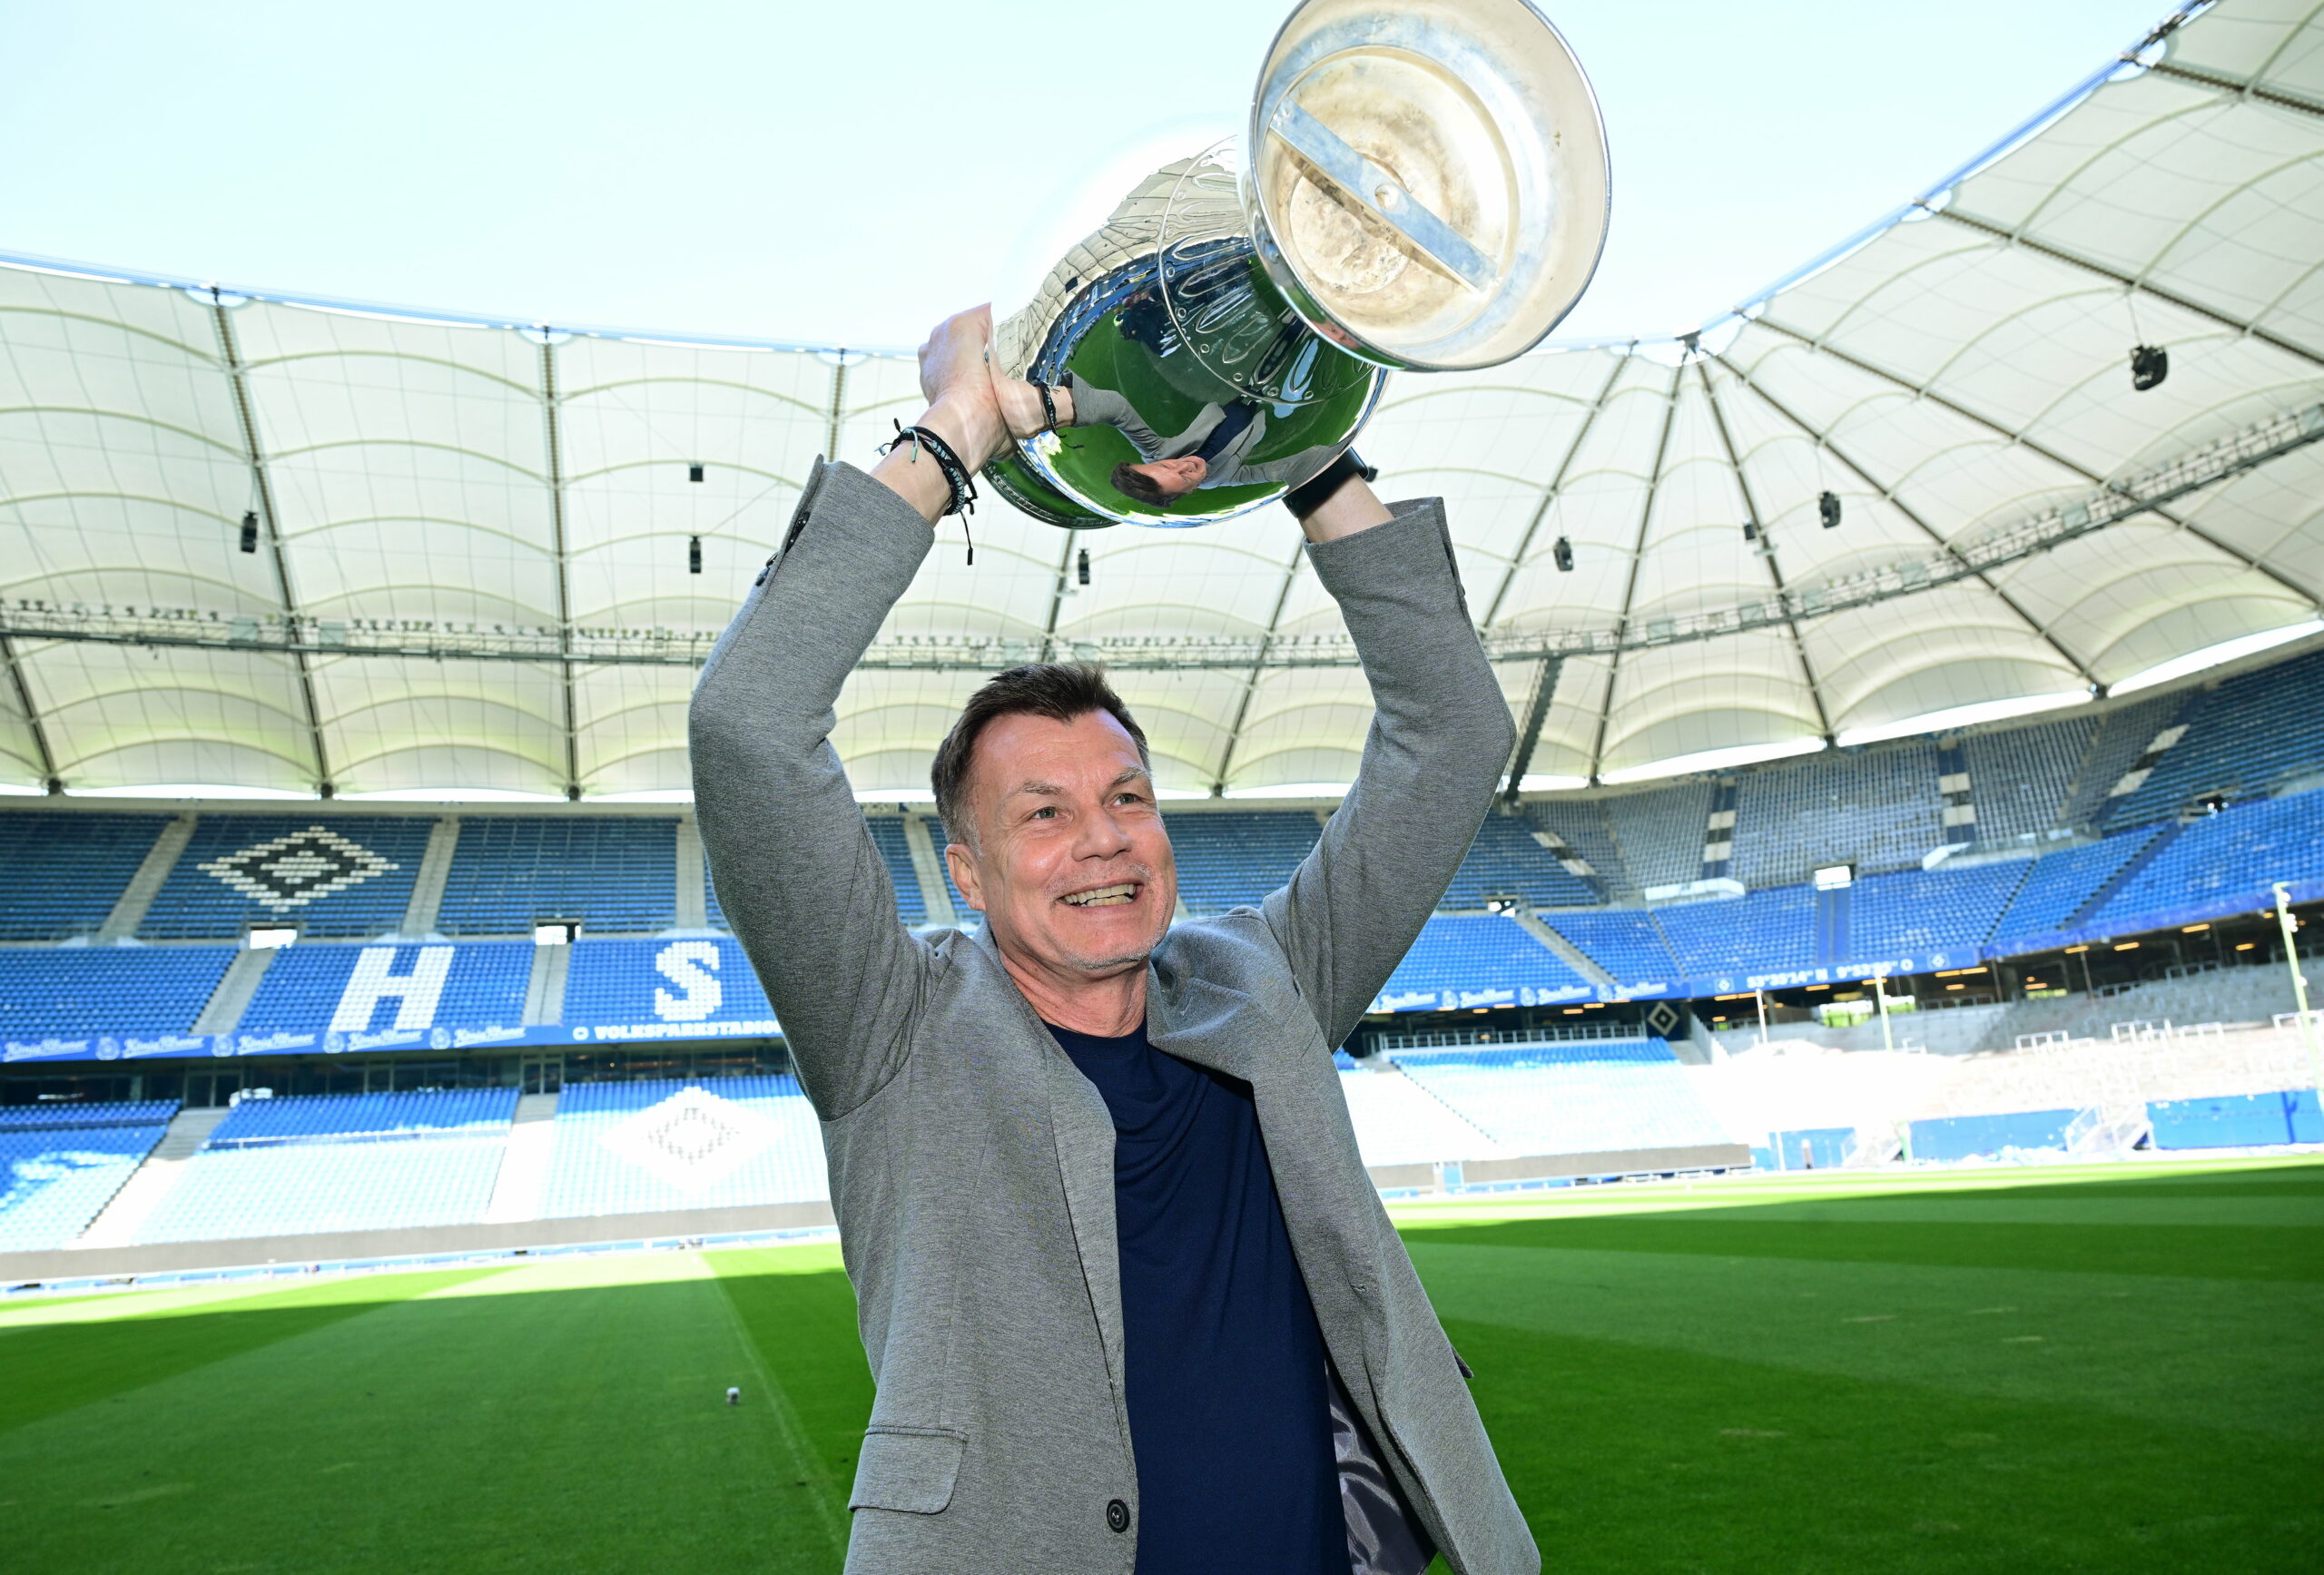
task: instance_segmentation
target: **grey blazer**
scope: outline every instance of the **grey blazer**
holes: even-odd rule
[[[1074,400],[1074,426],[1107,425],[1120,429],[1144,460],[1173,458],[1196,451],[1226,415],[1224,407],[1216,402],[1206,405],[1184,430],[1167,438],[1153,430],[1126,397],[1069,374],[1068,381]],[[1267,412],[1262,406],[1246,427],[1229,442],[1197,488],[1252,485],[1296,485],[1320,473],[1340,450],[1331,446],[1314,446],[1270,462],[1247,462],[1246,456],[1260,444],[1267,429]]]
[[[854,1480],[848,1570],[890,1575],[1080,1575],[1133,1570],[1138,1493],[1126,1414],[1110,1121],[1104,1102],[1048,1034],[981,933],[907,931],[830,739],[841,687],[932,543],[932,529],[882,485],[845,465],[817,467],[784,542],[713,654],[694,697],[690,729],[698,817],[721,901],[763,980],[824,1130],[832,1197],[877,1395]],[[1291,1237],[1338,1380],[1422,1526],[1462,1575],[1534,1575],[1541,1562],[1439,1323],[1363,1165],[1331,1058],[1423,924],[1471,843],[1512,740],[1509,712],[1467,615],[1438,503],[1400,505],[1394,521],[1308,552],[1356,639],[1378,706],[1357,783],[1291,881],[1255,908],[1175,926],[1151,961],[1148,1032],[1157,1048],[1249,1082]]]

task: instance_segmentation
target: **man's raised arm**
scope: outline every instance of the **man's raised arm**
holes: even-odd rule
[[[763,573],[712,655],[695,690],[688,720],[697,817],[722,907],[743,944],[780,1020],[806,1090],[826,1119],[838,1117],[874,1093],[899,1067],[921,984],[926,955],[898,920],[892,887],[830,740],[841,688],[932,545],[931,522],[951,504],[950,488],[933,456],[906,444],[891,451],[869,476],[848,465],[821,466],[802,497],[781,551]],[[1003,436],[983,356],[991,328],[988,310],[950,319],[921,349],[921,382],[931,405],[918,424],[937,433],[973,472]]]
[[[1510,710],[1481,646],[1458,579],[1442,503],[1430,498],[1384,507],[1363,479],[1350,479],[1304,520],[1311,566],[1339,605],[1360,657],[1376,705],[1356,781],[1289,883],[1266,898],[1262,908],[1332,1046],[1344,1042],[1414,940],[1466,856],[1515,740]]]

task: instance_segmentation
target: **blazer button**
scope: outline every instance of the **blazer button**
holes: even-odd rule
[[[1119,1533],[1127,1531],[1130,1519],[1129,1510],[1125,1501],[1118,1498],[1109,1501],[1106,1507],[1105,1514],[1108,1526],[1113,1532]]]

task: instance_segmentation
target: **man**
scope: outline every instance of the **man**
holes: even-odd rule
[[[1224,486],[1297,484],[1317,474],[1334,456],[1329,447],[1314,447],[1272,461],[1258,462],[1248,459],[1268,430],[1266,408],[1247,399],[1206,404],[1182,430],[1167,438],[1153,430],[1123,396],[1070,374],[1053,393],[1061,426],[1109,425],[1123,432],[1142,459],[1118,465],[1109,477],[1115,488],[1126,497],[1155,507],[1165,506],[1197,489]]]
[[[819,465],[789,531],[702,674],[690,723],[698,815],[720,895],[780,1016],[803,1083],[823,1121],[833,1200],[877,1394],[852,1487],[849,1570],[891,1575],[1416,1575],[1434,1543],[1462,1575],[1534,1575],[1540,1562],[1434,1314],[1364,1169],[1331,1058],[1409,945],[1463,857],[1512,740],[1507,709],[1474,635],[1435,503],[1384,507],[1359,479],[1301,500],[1313,568],[1344,611],[1379,707],[1358,781],[1293,881],[1258,908],[1173,928],[1175,868],[1135,721],[1095,674],[1068,668],[1017,669],[978,693],[940,752],[932,777],[953,838],[945,857],[982,930],[910,935],[832,746],[835,697],[928,550],[951,490],[933,455],[904,443],[871,472]],[[942,324],[921,352],[929,428],[973,469],[1007,440],[1002,399],[984,360],[990,315],[981,309]]]

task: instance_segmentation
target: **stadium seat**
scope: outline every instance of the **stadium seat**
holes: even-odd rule
[[[675,822],[660,818],[474,816],[464,820],[439,907],[437,925],[446,934],[514,935],[528,933],[538,920],[579,920],[586,932],[635,933],[665,930],[675,924]]]
[[[479,1220],[491,1196],[518,1095],[513,1088],[242,1099],[216,1129],[135,1234],[139,1243],[208,1240],[461,1224]]]
[[[339,817],[204,813],[163,882],[138,930],[150,939],[203,939],[238,936],[252,926],[291,926],[312,937],[350,937],[391,932],[402,922],[434,823],[433,817],[387,814]]]
[[[552,1155],[541,1197],[541,1216],[547,1218],[817,1201],[829,1197],[819,1120],[794,1079],[787,1076],[743,1076],[692,1082],[665,1079],[568,1085],[555,1117]]]
[[[0,888],[0,941],[53,940],[98,930],[169,819],[159,815],[23,812],[0,815],[0,869],[8,872]]]
[[[80,1235],[158,1143],[177,1107],[174,1100],[128,1103],[61,1103],[41,1106],[0,1107],[0,1252],[31,1251],[63,1246]]]
[[[37,1040],[44,1038],[161,1032],[182,1033],[191,1029],[237,952],[230,946],[0,949],[0,1040]]]
[[[586,936],[572,945],[562,1019],[567,1025],[665,1027],[676,1038],[686,1025],[708,1025],[693,1032],[702,1036],[724,1024],[756,1024],[756,1032],[768,1032],[774,1014],[739,941],[732,938],[674,940],[589,939]]]
[[[1733,1141],[1664,1041],[1640,1039],[1399,1053],[1396,1061],[1405,1075],[1515,1156],[1602,1153],[1701,1147]]]

